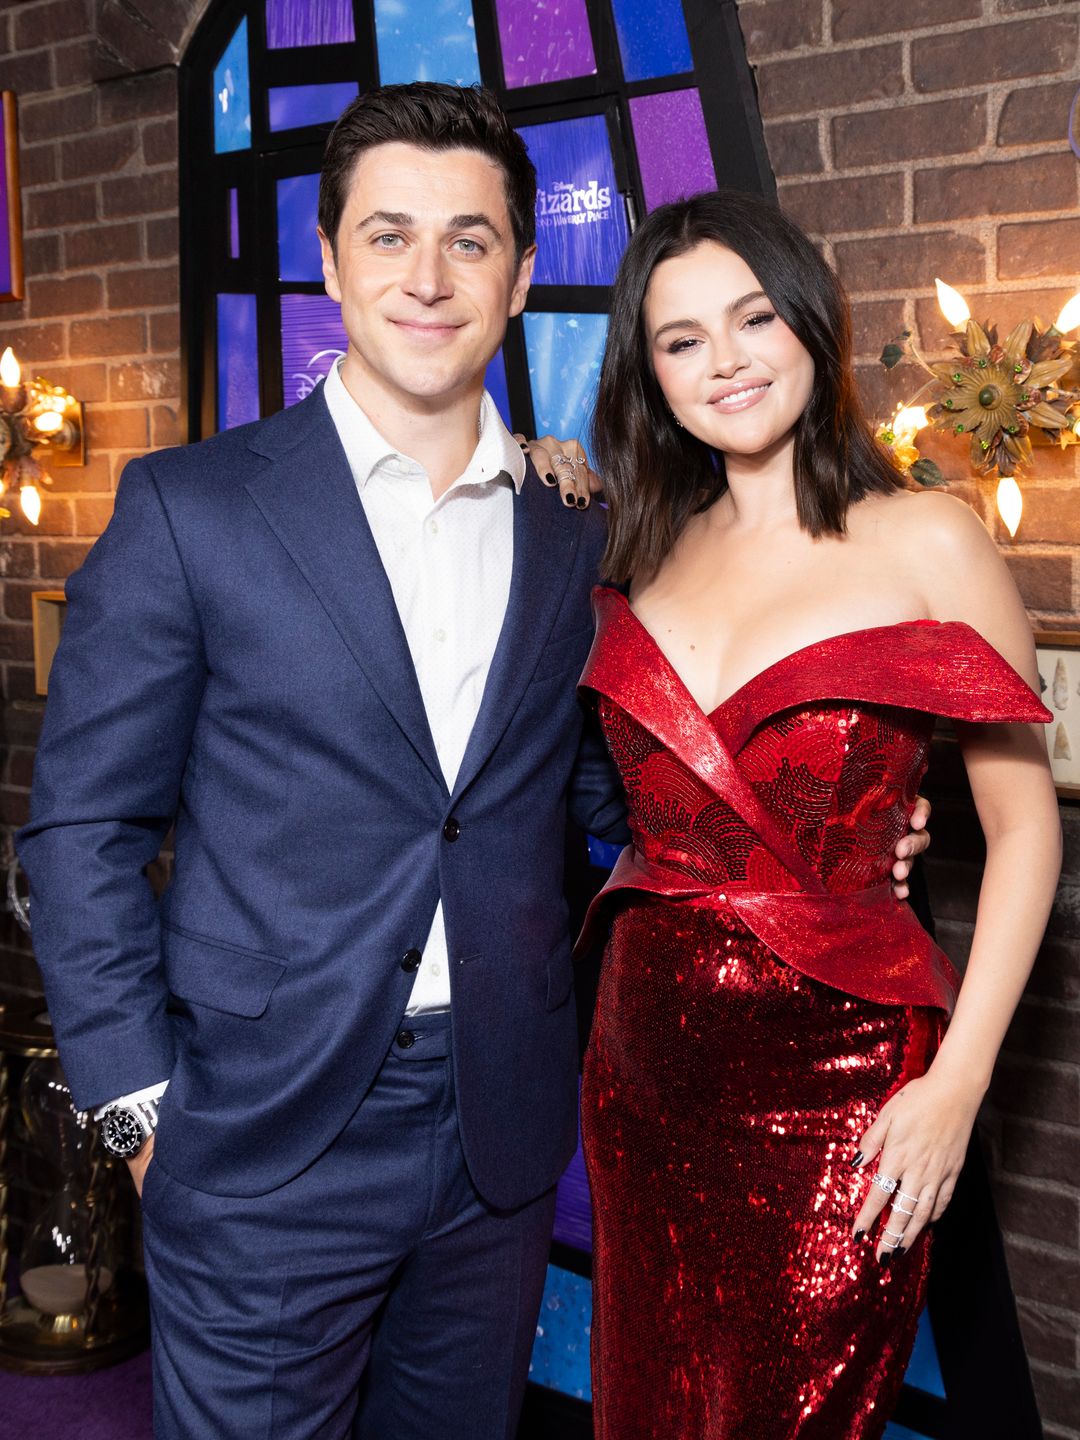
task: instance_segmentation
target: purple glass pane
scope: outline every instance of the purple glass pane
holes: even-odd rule
[[[538,251],[533,283],[610,285],[629,236],[624,207],[618,191],[605,118],[598,115],[519,128],[537,171],[538,187],[536,209]]]
[[[562,0],[558,3],[539,4],[536,0],[495,0],[506,86],[512,88],[597,73],[585,0]]]
[[[317,233],[319,175],[313,174],[290,177],[277,182],[279,278],[288,281],[322,281],[321,249]]]
[[[568,1167],[560,1179],[557,1187],[554,1240],[587,1253],[592,1252],[592,1227],[590,1191],[579,1137],[578,1148]]]
[[[237,188],[230,188],[229,193],[229,250],[230,258],[237,260],[240,256],[239,201]]]
[[[347,43],[354,41],[355,35],[352,0],[266,0],[266,20],[267,46],[272,49],[324,44]]]
[[[336,83],[275,87],[269,89],[269,122],[271,131],[281,131],[316,124],[335,121],[348,104],[358,96],[359,88],[356,82],[334,82]]]
[[[306,397],[329,371],[335,361],[346,353],[348,341],[341,320],[340,305],[324,295],[287,294],[281,298],[281,319],[284,402],[287,407]]]
[[[648,211],[672,200],[716,187],[716,178],[698,91],[689,89],[637,97],[630,100],[631,117]]]
[[[218,294],[217,299],[217,408],[218,430],[225,430],[260,418],[256,296],[249,294]]]
[[[487,365],[485,377],[485,388],[491,396],[505,425],[512,430],[505,364],[503,353],[501,348]]]

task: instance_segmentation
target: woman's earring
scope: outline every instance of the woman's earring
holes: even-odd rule
[[[684,428],[673,411],[670,411],[671,417],[678,428]]]

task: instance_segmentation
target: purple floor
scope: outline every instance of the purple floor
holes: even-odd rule
[[[152,1440],[151,1415],[150,1360],[148,1351],[117,1366],[84,1375],[65,1377],[23,1376],[0,1369],[0,1440],[26,1440],[35,1436],[47,1436],[49,1440]]]

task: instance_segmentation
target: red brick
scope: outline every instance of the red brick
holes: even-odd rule
[[[52,61],[52,51],[47,48],[27,53],[20,53],[0,58],[0,90],[13,90],[20,98],[34,93],[52,90],[54,86]]]
[[[1076,277],[1076,257],[1080,252],[1080,218],[1002,225],[998,232],[998,277],[1004,279],[1039,278],[1049,276]]]
[[[1006,1231],[1052,1244],[1074,1246],[1080,1243],[1080,1198],[1075,1193],[1069,1194],[1040,1185],[998,1176],[994,1186],[995,1201],[1000,1223]]]
[[[3,666],[4,677],[3,698],[8,701],[33,702],[41,702],[36,690],[35,672],[33,667],[13,664]]]
[[[997,145],[1032,144],[1046,141],[1057,142],[1067,135],[1070,112],[1076,93],[1077,85],[1074,80],[1055,84],[1031,86],[1016,90],[1006,97],[998,122]]]
[[[51,4],[26,7],[14,16],[14,48],[19,51],[30,50],[89,33],[90,21],[86,0],[54,0]]]
[[[1009,1027],[1005,1044],[1010,1052],[1038,1056],[1044,1059],[1075,1063],[1080,1052],[1080,1008],[1060,1003],[1047,1002],[1025,995],[1018,1008]],[[1080,1129],[1073,1129],[1074,1143],[1080,1147]],[[1023,1167],[1009,1164],[1011,1169],[1019,1169]],[[1038,1171],[1025,1171],[1025,1173],[1042,1174]],[[1032,606],[1038,609],[1050,607]],[[1079,1170],[1070,1173],[1080,1174]]]
[[[75,531],[77,535],[96,538],[104,531],[113,513],[114,502],[113,497],[109,496],[78,499],[75,503]]]
[[[39,488],[42,499],[42,506],[39,523],[35,526],[23,515],[17,494],[4,496],[11,516],[2,522],[8,533],[21,534],[30,537],[42,535],[57,536],[70,536],[73,532],[74,511],[70,501],[54,494],[54,486],[42,484]]]
[[[917,39],[911,45],[911,68],[915,90],[926,92],[956,88],[959,77],[971,77],[972,81],[990,76],[997,82],[1029,76],[1047,76],[1067,70],[1076,58],[1078,37],[1075,17],[1063,16],[1042,18],[1038,24],[1017,22],[986,26],[967,26],[956,32]]]
[[[173,118],[147,123],[142,129],[142,149],[146,165],[153,166],[170,163],[176,164],[178,152],[178,133],[177,121]]]
[[[99,225],[67,232],[64,237],[66,268],[96,268],[106,265],[128,263],[142,258],[142,238],[140,225],[135,222],[111,225]]]
[[[165,306],[176,306],[179,301],[179,277],[175,266],[160,266],[151,268],[114,270],[108,274],[108,307],[110,311],[129,309],[147,309]]]
[[[0,788],[0,823],[10,826],[21,826],[27,823],[29,816],[29,794],[23,791],[6,788]]]
[[[136,154],[140,135],[134,124],[100,130],[65,141],[61,147],[64,178],[77,178],[112,174],[125,168]]]
[[[171,168],[139,176],[119,177],[102,181],[102,213],[106,218],[139,217],[157,212],[172,211],[178,207],[178,181],[176,171]]]
[[[917,170],[914,176],[915,218],[918,223],[991,215],[1010,215],[1067,209],[1075,206],[1077,199],[1077,162],[1071,153],[1031,157],[989,164],[942,166]]]
[[[144,20],[139,24],[133,24],[129,9],[115,0],[101,0],[96,19],[96,30],[103,48],[116,59],[118,72],[144,71],[173,64],[178,60],[177,46]]]
[[[34,763],[34,750],[20,747],[10,749],[7,757],[6,776],[8,783],[15,788],[29,789],[31,785]]]
[[[82,183],[65,185],[43,191],[31,192],[26,198],[27,230],[52,229],[78,223],[86,224],[94,220],[97,213],[97,193],[95,184]]]
[[[3,337],[5,344],[13,347],[19,360],[31,366],[61,357],[65,352],[63,324],[30,324],[3,325]]]
[[[149,118],[175,115],[177,110],[177,72],[171,68],[146,74],[118,79],[102,87],[100,102],[102,124],[110,124],[130,120],[144,121]]]
[[[55,493],[77,494],[109,492],[113,488],[111,458],[106,454],[89,452],[85,467],[55,467],[53,471],[53,489]]]
[[[144,407],[103,410],[95,409],[87,414],[87,442],[89,447],[95,449],[146,449],[149,438],[148,414]]]
[[[1026,1350],[1031,1360],[1073,1368],[1077,1361],[1077,1324],[1075,1318],[1052,1313],[1031,1302],[1021,1302],[1017,1307]]]
[[[179,254],[179,223],[177,215],[164,218],[147,220],[146,225],[146,254],[148,259],[176,259]]]
[[[0,542],[0,579],[27,579],[37,573],[37,559],[35,546],[15,537],[4,537]]]
[[[1020,480],[1024,503],[1018,538],[1027,543],[1045,542],[1080,546],[1080,498],[1077,487],[1077,478],[1074,469],[1071,482],[1054,485],[1034,483],[1022,474]],[[1007,532],[1000,518],[996,518],[995,537],[1002,544],[1007,543]],[[1059,450],[1044,452],[1040,447],[1034,473],[1042,475],[1039,462],[1048,453],[1063,454]],[[1066,452],[1064,458],[1069,462],[1074,458]]]
[[[1065,1426],[1074,1427],[1080,1411],[1080,1372],[1065,1373],[1035,1364],[1030,1368],[1041,1418],[1048,1423],[1057,1422]]]
[[[797,5],[788,0],[741,0],[737,12],[748,55],[754,63],[768,55],[819,44],[822,33],[822,13],[821,0],[801,0]]]
[[[28,237],[24,241],[24,263],[26,274],[30,277],[53,273],[62,268],[60,235],[42,232]]]
[[[187,438],[181,419],[176,409],[168,406],[161,405],[154,407],[152,418],[152,443],[155,448],[180,445],[184,444]]]
[[[57,88],[74,87],[98,81],[104,78],[101,60],[101,49],[96,39],[84,38],[58,46],[53,49],[54,64]]]
[[[39,557],[40,573],[43,579],[54,580],[65,579],[81,566],[90,548],[90,544],[76,543],[59,543],[42,541],[39,547]]]
[[[765,141],[774,175],[781,177],[790,175],[819,173],[824,167],[817,119],[809,119],[787,122],[775,122],[764,126]]]
[[[110,398],[114,401],[129,401],[180,396],[180,370],[179,361],[167,360],[149,360],[138,363],[111,367],[109,375]]]
[[[983,245],[973,237],[946,232],[932,232],[886,236],[839,242],[835,246],[838,273],[849,292],[905,291],[932,288],[934,276],[948,273],[954,284],[982,278],[984,271]]]
[[[0,661],[33,661],[34,655],[32,630],[30,625],[23,623],[10,623],[0,622]]]
[[[877,165],[968,152],[981,146],[986,137],[986,96],[906,104],[890,108],[886,122],[878,110],[836,116],[832,122],[833,149],[837,168]]]
[[[1073,291],[1070,287],[1050,290],[1032,290],[980,293],[964,292],[973,313],[980,322],[992,321],[1002,338],[1022,320],[1038,317],[1043,327],[1051,323]],[[952,348],[948,337],[952,329],[942,315],[935,299],[921,298],[916,301],[916,328],[924,352],[929,356],[941,356]],[[951,284],[953,278],[946,272],[940,277]]]
[[[783,182],[779,188],[780,207],[811,235],[831,237],[844,232],[895,229],[902,224],[904,216],[904,184],[902,174],[894,174],[818,180],[800,183]]]
[[[30,621],[32,617],[32,606],[31,597],[34,591],[43,588],[36,582],[20,583],[5,579],[3,586],[3,613],[8,619],[15,620]]]
[[[84,403],[100,402],[107,398],[107,371],[105,365],[91,363],[77,364],[54,363],[49,365],[47,378],[53,383],[63,386]]]
[[[150,348],[155,353],[178,353],[180,348],[179,314],[175,311],[152,314],[149,318],[150,322]]]
[[[879,357],[884,346],[904,328],[904,302],[899,300],[873,301],[861,300],[852,305],[853,346],[855,355]]]
[[[1040,1246],[1031,1241],[1013,1240],[1006,1237],[1006,1250],[1009,1270],[1017,1298],[1059,1306],[1063,1298],[1080,1293],[1080,1256],[1065,1254],[1061,1248]]]
[[[1012,553],[1004,556],[1022,597],[1029,609],[1047,612],[1067,613],[1072,611],[1072,562],[1070,556]]]
[[[115,355],[136,355],[144,352],[146,339],[146,325],[143,317],[134,315],[73,322],[70,327],[69,350],[73,358],[93,358]]]
[[[979,17],[982,11],[981,0],[905,0],[902,5],[883,5],[880,0],[832,0],[832,34],[834,42],[862,39],[922,28],[935,28],[947,22]]]
[[[31,280],[29,284],[29,313],[35,318],[66,315],[82,315],[99,310],[102,304],[103,290],[100,279],[95,275],[81,275],[68,278],[45,276]]]
[[[835,97],[838,104],[848,105],[858,102],[895,97],[904,91],[901,45],[889,44],[850,50],[837,49],[824,54],[761,64],[757,69],[761,113],[766,120],[803,113],[817,114],[825,97]]]
[[[24,101],[20,98],[19,109],[20,138],[27,143],[87,132],[96,124],[97,110],[95,91],[87,90],[80,93],[70,94],[57,98],[37,98]]]
[[[1080,1124],[1080,1071],[1076,1066],[1039,1060],[1026,1055],[1005,1051],[1000,1055],[995,1069],[990,1093],[995,1106],[1005,1113],[1075,1126]]]
[[[20,181],[24,192],[55,183],[59,174],[57,145],[51,143],[22,147],[20,151]]]

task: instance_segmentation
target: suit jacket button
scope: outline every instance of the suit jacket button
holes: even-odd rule
[[[422,954],[420,950],[415,948],[410,948],[404,955],[400,962],[400,966],[403,971],[410,973],[416,971],[420,966],[422,959]]]
[[[458,821],[452,817],[445,822],[443,829],[443,835],[446,841],[452,843],[457,840],[461,832],[461,828]]]
[[[412,1047],[415,1042],[416,1037],[413,1031],[404,1029],[396,1035],[396,1043],[402,1049],[407,1049]]]

